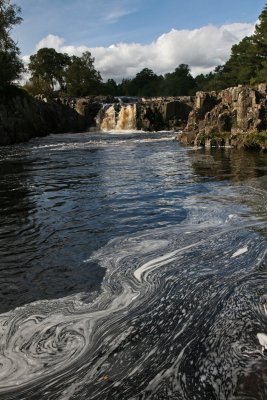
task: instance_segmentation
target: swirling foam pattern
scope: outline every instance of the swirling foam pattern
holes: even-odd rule
[[[94,262],[107,270],[99,294],[87,298],[86,293],[74,294],[60,299],[37,301],[17,308],[0,315],[0,399],[75,399],[79,400],[96,399],[171,399],[192,400],[265,399],[267,395],[267,357],[266,352],[267,340],[266,222],[265,218],[266,202],[266,193],[253,183],[234,188],[221,187],[211,196],[192,196],[184,201],[184,206],[187,210],[187,217],[182,223],[137,232],[115,238],[99,249],[88,259],[83,260],[85,264]]]
[[[217,399],[242,398],[242,390],[250,391],[250,398],[262,398],[265,388],[266,356],[257,338],[257,333],[267,330],[265,303],[267,290],[265,258],[266,242],[262,222],[230,218],[213,225],[201,221],[198,225],[185,223],[177,227],[160,229],[113,240],[92,257],[108,270],[100,294],[94,302],[87,304],[77,296],[55,301],[34,303],[1,316],[1,350],[0,367],[1,389],[3,393],[17,386],[25,386],[25,391],[32,383],[49,382],[57,375],[58,398],[96,399],[105,398],[146,398]],[[257,382],[256,389],[251,382]],[[62,381],[66,388],[62,391]],[[66,375],[70,381],[67,385]]]

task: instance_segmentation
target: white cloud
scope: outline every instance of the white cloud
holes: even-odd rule
[[[127,15],[134,13],[137,10],[133,9],[127,9],[129,10],[123,9],[119,9],[115,10],[114,12],[114,10],[110,12],[106,15],[105,14],[104,20],[110,23],[114,23],[118,21],[121,18]]]
[[[47,36],[38,43],[36,47],[36,50],[38,50],[44,47],[54,48],[56,51],[60,51],[64,43],[64,39],[60,37],[56,36],[52,34],[50,34]]]
[[[43,47],[53,47],[58,51],[65,52],[71,55],[76,55],[80,56],[83,52],[89,50],[95,58],[95,66],[101,73],[103,79],[112,78],[119,82],[122,78],[133,77],[138,72],[146,67],[151,68],[156,74],[164,74],[168,72],[172,72],[179,64],[184,63],[189,65],[194,76],[200,73],[206,73],[214,69],[218,65],[225,63],[229,57],[232,45],[239,42],[243,38],[252,34],[254,30],[254,24],[244,23],[234,23],[223,25],[219,27],[213,25],[209,25],[193,30],[179,30],[173,29],[169,32],[163,34],[154,41],[148,44],[144,45],[136,43],[120,43],[114,44],[108,47],[100,47],[72,46],[66,45],[63,38],[50,34],[38,43],[36,49]]]

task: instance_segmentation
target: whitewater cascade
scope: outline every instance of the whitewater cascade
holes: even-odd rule
[[[114,130],[118,131],[131,130],[136,130],[136,104],[106,104],[100,111],[97,120],[97,124],[100,131],[110,131]]]

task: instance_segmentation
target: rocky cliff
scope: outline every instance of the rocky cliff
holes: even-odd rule
[[[179,130],[185,128],[188,120],[189,114],[193,108],[194,104],[194,97],[185,96],[183,97],[168,97],[146,98],[139,98],[137,104],[137,128],[143,130],[148,131],[171,130]]]
[[[193,107],[194,101],[193,97],[167,97],[145,98],[130,98],[125,97],[121,98],[110,98],[108,102],[104,102],[102,107],[96,119],[97,123],[97,128],[100,130],[122,130],[133,129],[146,131],[177,130],[184,128],[186,126],[189,114]]]
[[[0,93],[0,145],[6,145],[26,141],[33,137],[44,136],[50,133],[55,133],[75,131],[80,131],[85,129],[86,125],[86,118],[67,105],[64,105],[55,101],[44,100],[37,99],[19,90],[15,90],[10,93]]]
[[[243,146],[267,149],[267,136],[265,131],[267,127],[267,84],[262,84],[255,88],[240,86],[227,89],[220,92],[198,92],[195,97],[127,98],[92,96],[81,98],[65,98],[50,100],[42,98],[34,98],[23,91],[17,90],[12,94],[0,93],[0,145],[10,144],[28,140],[32,137],[45,135],[52,133],[74,132],[93,129],[98,130],[118,130],[135,129],[147,131],[172,130],[182,132],[177,135],[177,139],[185,144],[195,145],[216,146],[233,145],[239,147]]]
[[[100,131],[120,130],[138,130],[149,131],[172,130],[184,129],[187,123],[189,114],[193,107],[194,101],[194,97],[165,97],[145,98],[123,97],[113,97],[89,96],[81,99],[68,99],[62,100],[75,110],[86,119],[87,126]]]
[[[267,129],[267,84],[261,84],[256,88],[252,88],[245,86],[232,87],[217,93],[213,92],[208,93],[200,92],[196,93],[193,108],[189,115],[186,127],[182,133],[177,136],[177,139],[183,143],[193,145],[217,146],[232,145],[238,147],[253,147],[265,148],[267,145],[265,134],[260,133]]]

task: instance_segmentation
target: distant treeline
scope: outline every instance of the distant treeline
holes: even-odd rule
[[[129,96],[182,96],[193,95],[200,90],[206,91],[219,90],[240,84],[248,84],[252,85],[262,82],[267,82],[267,3],[260,16],[254,34],[245,38],[239,43],[232,47],[230,58],[224,65],[216,67],[213,72],[192,77],[189,66],[185,64],[181,64],[172,72],[163,75],[158,75],[148,68],[144,68],[131,79],[123,79],[121,83],[116,83],[113,78],[103,82],[100,72],[95,69],[94,60],[90,52],[86,52],[80,57],[59,53],[54,48],[43,48],[30,57],[30,62],[27,68],[30,77],[24,88],[33,95],[42,94],[49,96],[79,96],[96,95]],[[15,5],[11,4],[10,0],[0,0],[0,89],[13,83],[25,69],[19,57],[19,50],[10,36],[10,29],[16,24],[21,23],[20,8]]]

